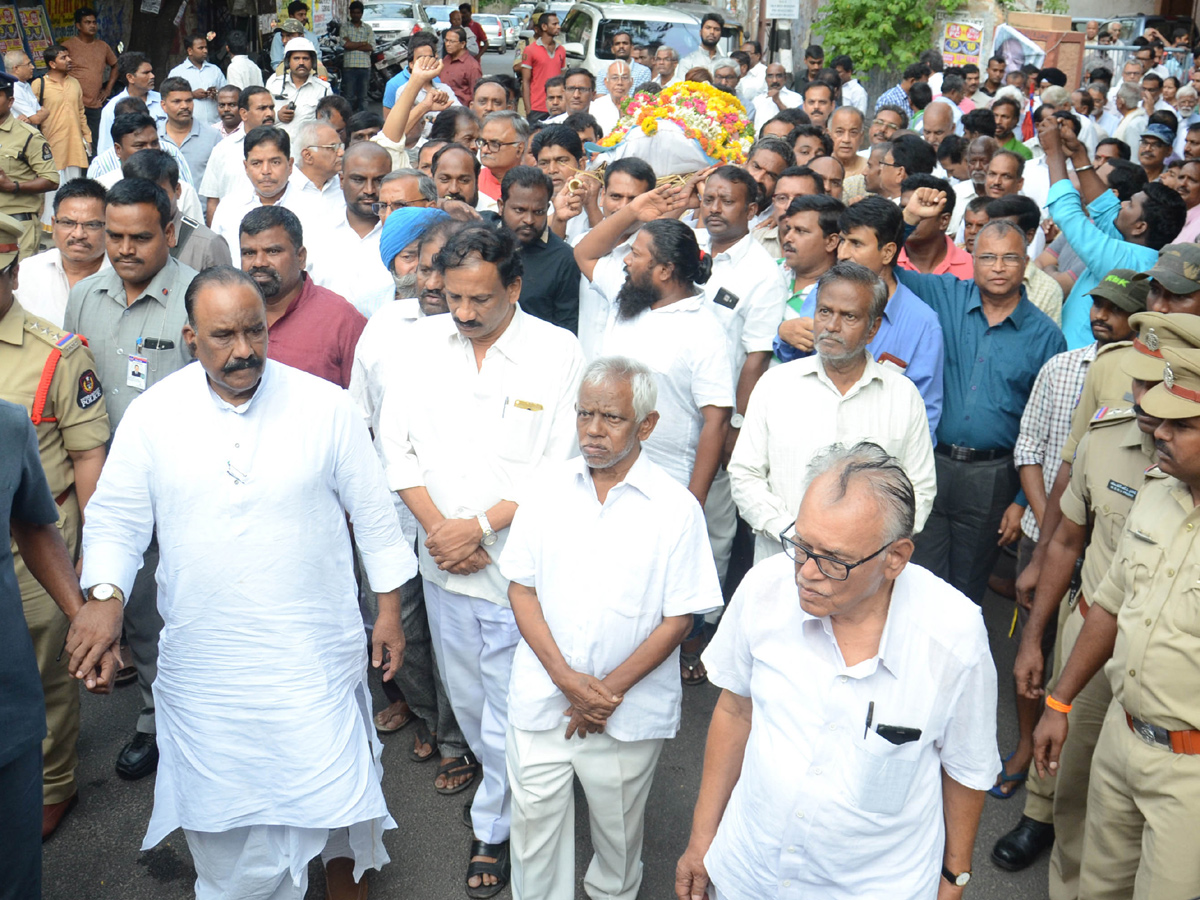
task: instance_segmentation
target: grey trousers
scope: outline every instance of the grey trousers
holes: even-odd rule
[[[917,536],[913,562],[928,569],[977,603],[981,603],[987,588],[987,582],[1001,549],[997,543],[1000,523],[1006,509],[1016,497],[1019,489],[1019,480],[1011,455],[998,460],[974,462],[957,461],[938,454],[935,458],[937,493],[931,513],[921,533]]]
[[[140,733],[155,734],[155,707],[152,688],[157,672],[158,642],[163,623],[157,607],[156,571],[159,560],[159,548],[155,536],[145,553],[142,567],[137,574],[124,614],[124,631],[133,662],[137,669],[137,680],[142,699],[142,708],[138,718],[136,729]]]
[[[383,682],[384,692],[390,702],[395,702],[403,697],[413,712],[423,720],[430,732],[436,735],[442,758],[462,757],[468,750],[465,738],[457,723],[436,665],[426,611],[422,579],[418,575],[401,588],[401,619],[406,641],[403,664],[392,682]]]

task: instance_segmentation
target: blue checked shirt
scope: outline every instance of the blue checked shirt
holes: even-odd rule
[[[876,113],[883,105],[894,105],[904,110],[911,120],[915,112],[911,104],[908,96],[899,84],[898,84],[881,95],[878,99],[875,108]]]
[[[367,42],[374,48],[375,40],[373,29],[368,25],[364,23],[357,26],[351,23],[347,23],[342,26],[341,33],[343,44],[347,41],[354,42]],[[371,61],[371,53],[363,51],[352,51],[346,50],[344,54],[343,67],[348,68],[369,68]]]

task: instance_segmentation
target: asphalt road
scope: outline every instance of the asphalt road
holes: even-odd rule
[[[79,768],[80,804],[44,848],[44,900],[186,900],[193,897],[194,872],[185,839],[178,831],[157,847],[144,853],[139,850],[152,806],[154,778],[131,783],[120,780],[112,769],[118,751],[132,735],[138,704],[136,688],[124,688],[106,699],[83,694]],[[384,790],[398,827],[384,838],[393,862],[371,877],[371,896],[400,900],[449,900],[464,897],[463,884],[470,834],[461,822],[461,807],[468,794],[445,798],[432,789],[435,765],[410,761],[412,726],[385,738]],[[718,693],[712,685],[685,689],[681,732],[662,753],[648,808],[641,900],[672,900],[675,861],[687,843],[691,812],[699,784],[707,723]],[[1011,801],[987,800],[976,848],[974,878],[966,896],[980,900],[1040,900],[1047,897],[1045,856],[1026,872],[1008,873],[996,868],[988,859],[993,842],[1014,825],[1021,811],[1023,790]],[[1016,727],[1010,674],[1016,646],[1006,637],[1013,605],[989,594],[984,607],[1000,679],[999,744],[1005,752],[1015,744]],[[576,811],[577,881],[579,885],[590,856],[585,799],[579,793]],[[512,53],[485,55],[484,74],[511,71]],[[312,864],[308,900],[323,900],[323,874],[319,863]],[[376,677],[373,685],[377,709],[386,705]]]

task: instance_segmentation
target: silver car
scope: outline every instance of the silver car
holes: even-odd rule
[[[371,26],[379,43],[401,38],[408,38],[411,34],[432,28],[432,24],[424,9],[419,3],[406,0],[364,0],[363,22]]]

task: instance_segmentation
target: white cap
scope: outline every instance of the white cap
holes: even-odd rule
[[[313,54],[315,59],[317,55],[317,51],[311,41],[304,37],[298,37],[290,39],[285,46],[285,57],[292,52],[301,52],[306,51]]]

